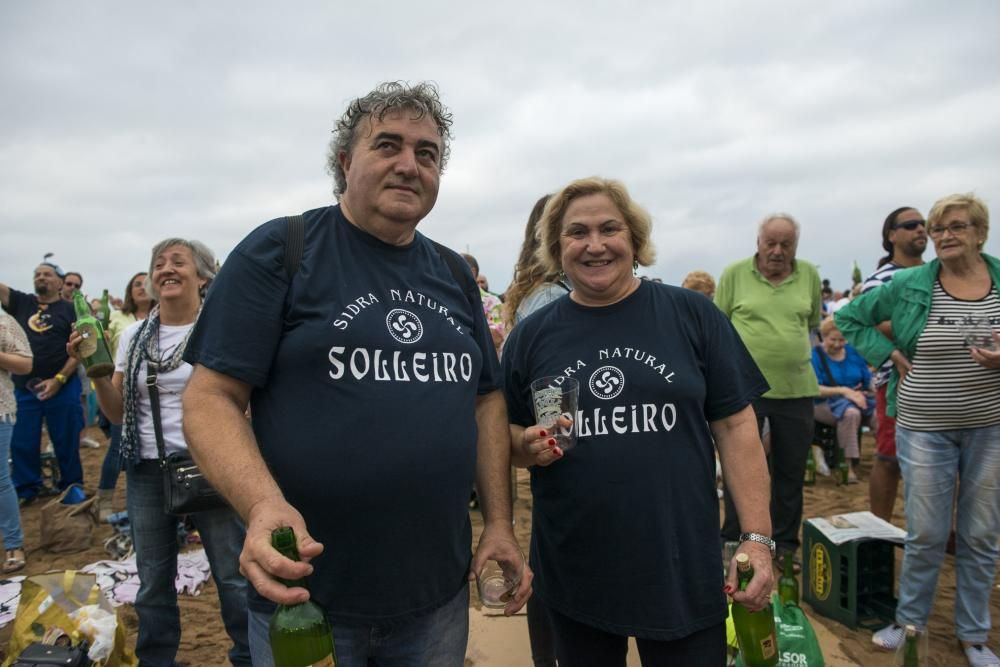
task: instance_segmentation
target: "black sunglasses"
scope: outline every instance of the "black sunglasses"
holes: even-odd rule
[[[902,228],[908,231],[913,231],[920,227],[924,227],[927,223],[923,220],[915,220],[913,221],[908,221],[900,223],[894,223],[891,228],[894,230]]]

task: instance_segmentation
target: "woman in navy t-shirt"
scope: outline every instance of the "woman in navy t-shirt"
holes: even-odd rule
[[[726,591],[753,609],[767,605],[772,584],[768,476],[751,402],[768,387],[728,320],[706,297],[690,291],[638,279],[633,270],[653,262],[650,219],[619,182],[592,178],[573,182],[549,200],[541,217],[539,257],[552,273],[565,273],[573,287],[570,298],[557,300],[527,317],[511,332],[502,361],[515,464],[530,468],[534,503],[531,560],[534,590],[551,612],[559,665],[625,665],[628,636],[635,636],[643,665],[725,664]],[[543,376],[563,376],[580,382],[576,447],[565,453],[533,417],[530,383]],[[749,555],[757,573],[746,592],[735,592],[735,568],[724,582],[718,537],[719,510],[715,484],[715,446],[736,501],[743,530],[749,534],[738,550]]]

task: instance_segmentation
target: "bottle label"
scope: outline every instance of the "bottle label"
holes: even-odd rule
[[[85,359],[90,357],[96,353],[98,348],[98,342],[99,336],[95,326],[91,324],[85,324],[77,326],[77,331],[81,334],[82,338],[78,348],[80,356]]]
[[[760,640],[761,655],[764,659],[768,659],[776,655],[777,649],[775,638],[773,634]]]

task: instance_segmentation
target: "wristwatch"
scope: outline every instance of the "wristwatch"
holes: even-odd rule
[[[756,542],[767,546],[770,550],[773,558],[776,552],[776,543],[770,538],[761,534],[750,532],[740,534],[738,540],[741,543],[749,541]]]
[[[66,376],[65,375],[61,373],[57,373],[54,377],[59,383],[64,385],[66,384],[68,380]]]

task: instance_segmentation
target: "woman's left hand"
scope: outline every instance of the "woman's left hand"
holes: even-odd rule
[[[971,348],[970,353],[972,357],[976,362],[985,367],[991,369],[995,369],[1000,368],[1000,334],[994,331],[992,335],[997,345],[997,349],[993,350],[975,347]]]
[[[740,544],[731,562],[725,590],[732,598],[734,602],[741,603],[752,611],[758,611],[764,608],[770,603],[771,593],[774,581],[771,551],[766,545],[751,541],[747,541]],[[735,555],[746,552],[753,568],[753,576],[745,591],[738,591],[737,567]]]

